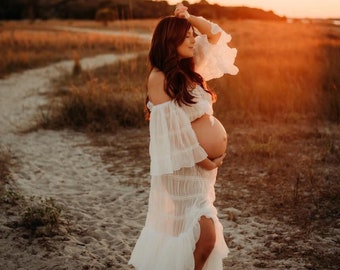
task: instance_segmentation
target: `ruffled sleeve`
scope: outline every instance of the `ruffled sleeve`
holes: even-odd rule
[[[195,47],[195,53],[194,57],[195,65],[195,71],[201,75],[204,80],[208,81],[212,79],[219,78],[226,74],[236,75],[239,70],[234,64],[235,59],[237,54],[237,49],[229,47],[227,43],[231,41],[231,36],[225,32],[216,24],[210,22],[211,24],[211,32],[215,34],[216,33],[221,32],[220,38],[216,44],[212,44],[207,40],[207,35],[203,35],[199,34],[196,38]]]
[[[196,135],[193,130],[190,122],[187,116],[180,106],[173,101],[169,101],[158,105],[152,106],[150,117],[150,146],[149,148],[151,161],[150,174],[153,175],[158,175],[169,174],[184,167],[191,167],[208,157],[205,151],[199,144]]]

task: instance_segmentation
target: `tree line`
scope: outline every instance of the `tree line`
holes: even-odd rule
[[[44,0],[1,0],[0,5],[0,20],[14,20],[29,19],[33,21],[36,19],[49,19],[53,18],[66,19],[84,19],[91,20],[96,18],[100,12],[105,16],[109,16],[109,20],[135,19],[152,18],[157,18],[171,14],[174,9],[174,5],[169,5],[167,1],[135,0]],[[191,13],[213,19],[219,18],[238,19],[280,20],[283,20],[287,18],[278,16],[271,11],[265,11],[260,9],[245,7],[227,7],[216,5],[210,5],[207,1],[203,0],[201,2],[191,5],[184,0],[184,4],[190,6]],[[106,15],[104,11],[110,13]]]

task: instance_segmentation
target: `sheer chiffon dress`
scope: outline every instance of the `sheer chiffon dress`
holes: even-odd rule
[[[194,270],[193,252],[200,235],[199,219],[203,216],[210,218],[214,221],[216,236],[215,246],[205,265],[203,270],[223,270],[222,259],[228,255],[228,248],[224,239],[222,226],[217,216],[217,211],[213,204],[215,199],[214,185],[216,180],[217,169],[209,171],[202,168],[195,164],[207,158],[207,153],[199,144],[196,136],[191,126],[191,122],[205,114],[213,115],[211,95],[198,86],[191,91],[197,103],[189,106],[180,106],[172,100],[155,106],[149,101],[148,106],[151,112],[150,117],[150,142],[149,149],[151,160],[150,170],[151,180],[148,209],[145,225],[135,246],[128,264],[134,265],[137,270]],[[224,73],[235,74],[239,71],[234,63],[237,51],[226,44],[231,40],[231,36],[225,33],[218,25],[211,23],[211,33],[222,33],[217,44],[210,44],[206,35],[196,35],[195,50],[195,70],[206,80],[221,77]]]

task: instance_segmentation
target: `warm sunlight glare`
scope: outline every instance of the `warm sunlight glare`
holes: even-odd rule
[[[270,10],[274,11],[277,15],[289,17],[296,17],[323,18],[340,18],[340,0],[326,0],[322,1],[316,0],[298,0],[300,1],[292,0],[279,1],[267,0],[208,0],[209,3],[213,4],[215,3],[220,5],[229,6],[246,6],[260,8],[266,10]],[[167,0],[171,4],[175,4],[182,1],[174,0]],[[200,2],[199,0],[190,0],[189,3],[195,3]]]

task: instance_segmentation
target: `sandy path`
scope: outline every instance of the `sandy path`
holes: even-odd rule
[[[6,269],[78,269],[89,267],[93,269],[121,269],[121,265],[126,265],[131,246],[131,234],[136,235],[140,229],[139,220],[144,218],[144,209],[147,199],[147,193],[141,193],[139,189],[119,184],[122,180],[120,176],[107,170],[108,165],[103,164],[99,149],[89,146],[89,139],[83,134],[70,131],[63,131],[59,132],[42,130],[26,134],[16,132],[32,122],[40,106],[48,102],[43,94],[50,91],[50,81],[60,76],[62,72],[71,71],[73,65],[72,61],[64,61],[47,67],[31,70],[18,74],[13,74],[5,80],[0,80],[0,144],[8,146],[18,160],[19,166],[13,173],[14,179],[22,193],[27,196],[53,197],[63,208],[71,223],[71,234],[62,241],[51,242],[54,250],[48,250],[44,247],[33,244],[36,240],[28,246],[27,240],[22,238],[18,235],[11,233],[11,229],[3,225],[6,221],[1,223],[1,233],[6,236],[0,240],[0,265]],[[136,53],[120,56],[111,54],[84,59],[80,62],[83,68],[92,68],[117,61],[136,57]],[[127,207],[132,200],[139,207]]]

